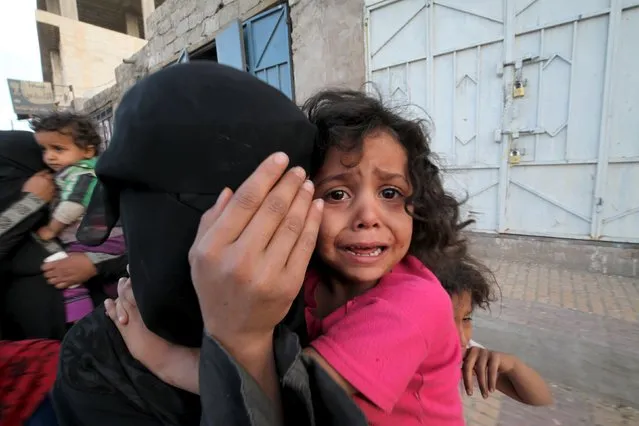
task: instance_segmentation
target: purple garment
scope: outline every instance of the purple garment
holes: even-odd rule
[[[63,289],[63,296],[65,305],[66,323],[74,323],[82,318],[92,312],[94,307],[88,289],[83,286],[72,288]]]
[[[122,255],[125,251],[125,244],[124,235],[119,235],[121,236],[112,237],[105,241],[102,245],[98,246],[88,246],[75,242],[68,245],[65,249],[68,252],[80,252],[87,253],[87,252],[108,254],[113,255]]]
[[[89,290],[83,286],[72,288],[68,288],[62,291],[65,305],[66,319],[67,323],[72,323],[77,321],[92,312],[94,308]],[[65,249],[67,252],[98,253],[113,255],[122,255],[125,251],[125,244],[124,237],[122,235],[110,238],[101,245],[93,247],[84,245],[77,243],[70,243]],[[117,283],[110,283],[104,286],[105,293],[110,297],[117,295]]]

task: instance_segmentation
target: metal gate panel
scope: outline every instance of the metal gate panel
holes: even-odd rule
[[[525,97],[512,99],[512,128],[530,130],[512,139],[510,148],[521,154],[521,162],[509,168],[507,193],[504,201],[505,219],[501,231],[509,233],[543,235],[576,238],[590,238],[592,225],[593,195],[595,189],[605,70],[608,17],[604,10],[585,20],[578,19],[583,6],[596,7],[594,0],[582,3],[564,1],[556,14],[550,13],[547,0],[526,3],[528,7],[515,11],[515,28],[527,29],[515,35],[514,58],[536,58],[522,63],[519,78],[525,85]],[[576,20],[567,22],[572,16]]]
[[[503,0],[478,0],[474,1],[462,0],[438,0],[429,2],[432,10],[432,16],[434,24],[432,28],[433,35],[432,46],[435,55],[465,49],[473,46],[487,44],[503,38]]]
[[[293,95],[292,74],[290,55],[290,48],[287,5],[283,4],[249,19],[244,24],[248,71],[262,80],[277,88],[292,99]]]
[[[639,242],[639,191],[632,189],[639,180],[639,79],[635,71],[639,64],[632,41],[639,39],[639,2],[635,0],[396,0],[377,1],[367,0],[367,74],[387,101],[398,105],[414,104],[406,113],[423,117],[429,114],[434,124],[432,148],[438,153],[447,172],[446,186],[461,197],[469,196],[463,214],[476,218],[478,230],[569,238]],[[523,97],[513,97],[514,79],[522,79],[525,93]],[[520,160],[509,164],[511,150],[521,153]]]
[[[499,174],[500,146],[494,139],[494,129],[500,127],[502,108],[501,82],[495,75],[495,61],[501,61],[502,47],[501,42],[497,42],[434,56],[434,71],[431,114],[434,126],[432,147],[437,153],[446,172],[445,184],[459,199],[468,199],[463,208],[463,214],[476,220],[475,230],[494,231],[497,225],[497,202]]]
[[[517,34],[528,31],[538,29],[542,27],[548,28],[564,22],[571,22],[597,14],[605,13],[610,6],[611,0],[507,0],[514,1],[515,15],[515,30]]]
[[[612,79],[612,99],[609,118],[610,134],[607,155],[607,166],[604,171],[605,177],[601,199],[600,230],[601,238],[607,240],[639,242],[639,191],[636,187],[639,183],[639,72],[639,57],[635,43],[639,38],[639,1],[623,1],[627,8],[620,13],[618,42],[616,48]]]
[[[431,119],[432,147],[448,172],[445,181],[447,188],[461,198],[468,198],[463,213],[477,219],[476,229],[494,231],[496,227],[498,173],[500,153],[500,146],[494,143],[494,129],[500,125],[502,110],[501,81],[495,75],[495,64],[501,61],[503,32],[502,13],[502,0],[485,0],[470,2],[462,0],[433,1],[419,0],[397,0],[377,3],[367,8],[367,55],[369,78],[389,103],[402,108],[401,112],[411,116]]]

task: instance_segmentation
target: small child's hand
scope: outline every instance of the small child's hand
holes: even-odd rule
[[[467,350],[463,363],[462,371],[464,386],[468,395],[471,396],[474,388],[473,375],[477,377],[477,382],[483,397],[488,398],[496,389],[499,375],[512,371],[515,366],[516,360],[514,356],[507,354],[488,350],[484,348],[476,347],[472,347]]]
[[[137,307],[131,286],[130,279],[121,279],[118,284],[118,298],[114,301],[108,298],[104,304],[107,316],[114,322],[132,356],[155,374],[159,374],[160,370],[166,367],[166,356],[171,344],[149,330],[144,323]]]
[[[39,238],[45,241],[48,241],[53,239],[57,235],[47,226],[43,226],[38,230],[37,234]]]
[[[119,331],[131,355],[164,382],[192,393],[199,393],[199,367],[200,349],[191,348],[174,345],[155,334],[146,327],[138,310],[132,290],[130,279],[121,279],[118,284],[118,297],[115,301],[107,299],[104,304],[107,316],[112,320]]]

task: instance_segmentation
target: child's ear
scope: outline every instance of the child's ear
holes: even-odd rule
[[[95,157],[96,153],[96,149],[94,146],[90,146],[85,149],[85,156],[84,154],[85,159],[89,159]]]

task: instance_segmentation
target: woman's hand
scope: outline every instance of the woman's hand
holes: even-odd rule
[[[42,171],[35,174],[25,182],[21,191],[31,193],[47,203],[50,202],[55,194],[55,186],[52,175],[46,171]]]
[[[222,192],[214,207],[202,216],[195,241],[189,253],[192,280],[199,300],[205,329],[254,379],[279,409],[279,386],[273,350],[273,330],[286,314],[299,291],[317,239],[323,205],[321,200],[313,201],[314,188],[302,169],[294,168],[284,174],[289,158],[282,153],[269,156],[240,187],[234,195],[227,188]]]
[[[284,317],[301,287],[308,264],[315,245],[322,213],[322,200],[313,201],[314,188],[310,181],[305,181],[305,172],[300,168],[294,168],[283,174],[289,161],[284,154],[275,154],[266,159],[234,194],[229,190],[223,191],[215,205],[202,217],[196,239],[189,254],[192,278],[199,300],[206,330],[224,345],[245,347],[261,341],[271,341],[273,329]]]
[[[56,235],[52,229],[47,226],[45,226],[40,228],[37,232],[38,237],[44,241],[49,241],[56,237]]]
[[[97,270],[95,266],[85,254],[81,253],[69,253],[67,258],[42,264],[42,270],[45,277],[49,283],[59,289],[65,289],[71,286],[82,284],[97,275]]]

